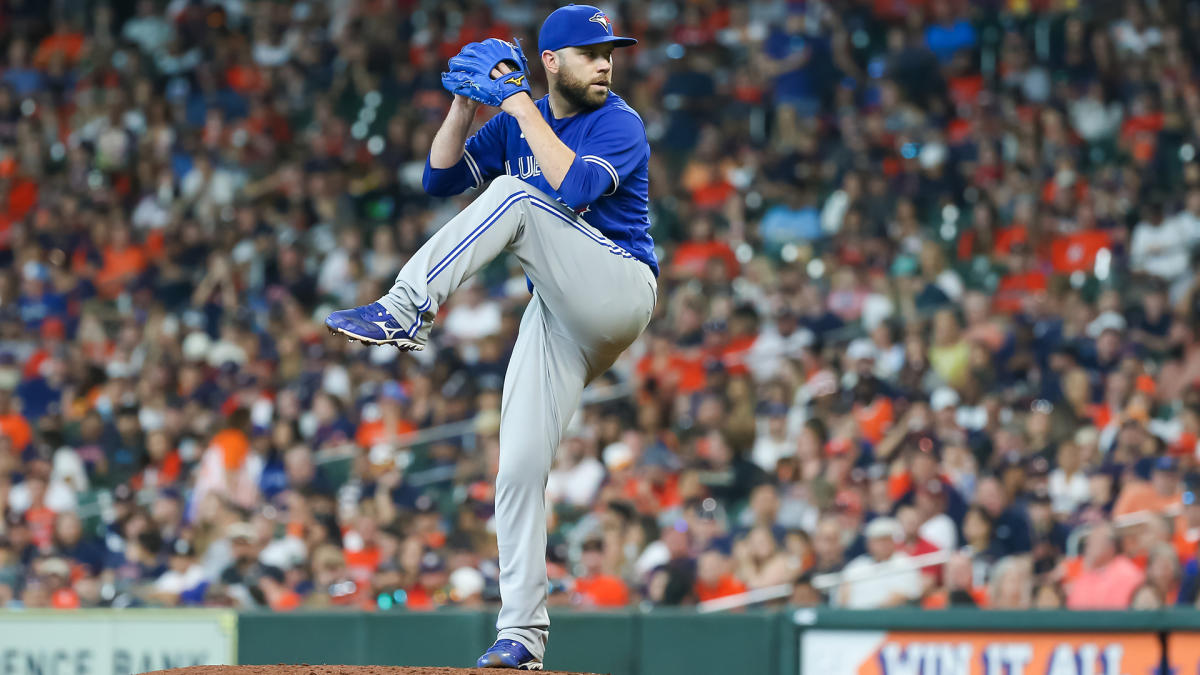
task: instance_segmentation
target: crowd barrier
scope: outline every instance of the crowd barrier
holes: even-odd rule
[[[617,675],[749,674],[760,675],[1200,675],[1200,611],[1186,609],[1134,612],[923,610],[856,611],[804,608],[784,610],[752,610],[731,614],[702,614],[693,610],[552,612],[551,646],[545,664],[551,669]],[[467,666],[494,639],[494,612],[450,610],[426,613],[299,612],[284,614],[211,610],[129,610],[19,611],[0,611],[0,675],[126,675],[182,666],[211,664],[310,664]]]

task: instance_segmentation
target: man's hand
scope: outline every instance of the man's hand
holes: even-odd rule
[[[528,95],[524,96],[514,95],[503,100],[500,105],[501,110],[515,116],[523,108],[531,107],[532,101],[532,97]],[[506,62],[502,62],[493,69],[491,75],[493,79],[499,78],[515,71]]]
[[[458,94],[454,94],[452,105],[461,107],[473,115],[479,107],[480,103],[466,96]]]
[[[510,67],[508,62],[502,62],[491,70],[490,76],[493,80],[505,75],[515,71]]]

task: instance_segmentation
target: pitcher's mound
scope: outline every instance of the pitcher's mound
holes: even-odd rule
[[[498,675],[504,673],[525,672],[500,669],[455,668],[445,667],[369,666],[317,665],[282,665],[212,666],[196,666],[160,671],[149,675]],[[557,671],[539,671],[547,675],[579,675]]]

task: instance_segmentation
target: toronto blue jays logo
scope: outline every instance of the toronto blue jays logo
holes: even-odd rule
[[[612,28],[611,23],[607,16],[602,12],[597,12],[596,14],[589,18],[589,21],[598,23],[604,27],[606,31],[610,34],[612,33]]]

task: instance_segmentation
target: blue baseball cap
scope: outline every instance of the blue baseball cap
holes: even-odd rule
[[[637,43],[636,39],[613,35],[612,23],[603,11],[593,6],[572,4],[560,8],[551,13],[544,22],[539,33],[538,42],[539,53],[546,51],[555,51],[567,47],[575,47],[606,43],[612,43],[617,47],[631,46]]]

